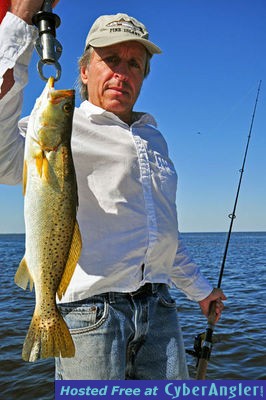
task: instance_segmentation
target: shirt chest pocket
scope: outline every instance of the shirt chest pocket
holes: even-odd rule
[[[169,158],[164,157],[160,154],[156,152],[153,152],[152,161],[152,167],[154,178],[153,178],[156,183],[157,189],[160,189],[163,195],[167,197],[167,198],[171,203],[175,203],[176,198],[177,180],[177,175],[174,166],[172,162]]]

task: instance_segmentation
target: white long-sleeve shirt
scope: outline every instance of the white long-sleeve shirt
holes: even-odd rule
[[[83,241],[82,253],[66,294],[63,298],[63,302],[75,301],[93,295],[110,291],[125,292],[133,292],[146,282],[173,284],[182,290],[190,298],[198,301],[208,296],[212,289],[186,251],[179,237],[175,200],[177,177],[172,161],[169,159],[167,145],[162,135],[158,130],[154,118],[148,114],[135,113],[135,122],[129,126],[112,113],[106,111],[84,100],[79,108],[75,108],[72,136],[72,149],[78,184],[79,205],[77,217]],[[32,43],[36,35],[36,30],[8,12],[2,23],[0,30],[0,79],[8,68],[14,67],[15,85],[0,102],[0,182],[14,184],[21,182],[24,146],[24,137],[27,127],[27,117],[18,122],[21,110],[22,92],[27,80],[27,67],[32,51]]]

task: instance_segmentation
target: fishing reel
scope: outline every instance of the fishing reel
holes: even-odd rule
[[[202,357],[203,345],[204,345],[206,334],[207,333],[203,332],[195,336],[193,350],[187,349],[186,348],[186,353],[196,358],[196,369],[198,366],[199,361]],[[210,357],[210,352],[209,355]]]
[[[61,67],[58,61],[62,53],[62,46],[56,38],[56,28],[58,28],[61,22],[60,17],[52,12],[52,6],[53,0],[45,0],[43,4],[42,9],[33,16],[32,21],[35,26],[37,26],[39,32],[39,36],[35,42],[35,46],[36,50],[40,57],[37,67],[40,76],[42,80],[48,81],[49,77],[45,77],[43,70],[44,65],[54,65],[56,71],[56,75],[54,78],[55,81],[59,80],[61,76]]]

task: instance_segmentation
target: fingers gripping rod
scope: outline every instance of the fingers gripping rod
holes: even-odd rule
[[[37,26],[39,32],[39,36],[35,42],[35,46],[36,50],[40,57],[37,67],[40,77],[47,82],[49,77],[44,76],[43,68],[45,64],[54,65],[56,71],[56,75],[54,78],[55,82],[59,80],[61,76],[61,67],[58,61],[62,53],[62,46],[56,38],[56,29],[60,24],[60,17],[52,12],[52,6],[53,0],[45,0],[43,4],[42,9],[34,15],[32,19],[33,23]]]

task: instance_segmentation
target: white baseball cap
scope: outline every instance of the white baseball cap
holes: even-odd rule
[[[89,32],[86,39],[85,50],[90,46],[95,47],[104,47],[128,41],[136,41],[144,45],[151,55],[162,53],[161,49],[149,40],[149,33],[144,25],[136,19],[127,15],[128,14],[119,13],[115,15],[103,15],[96,19]]]

